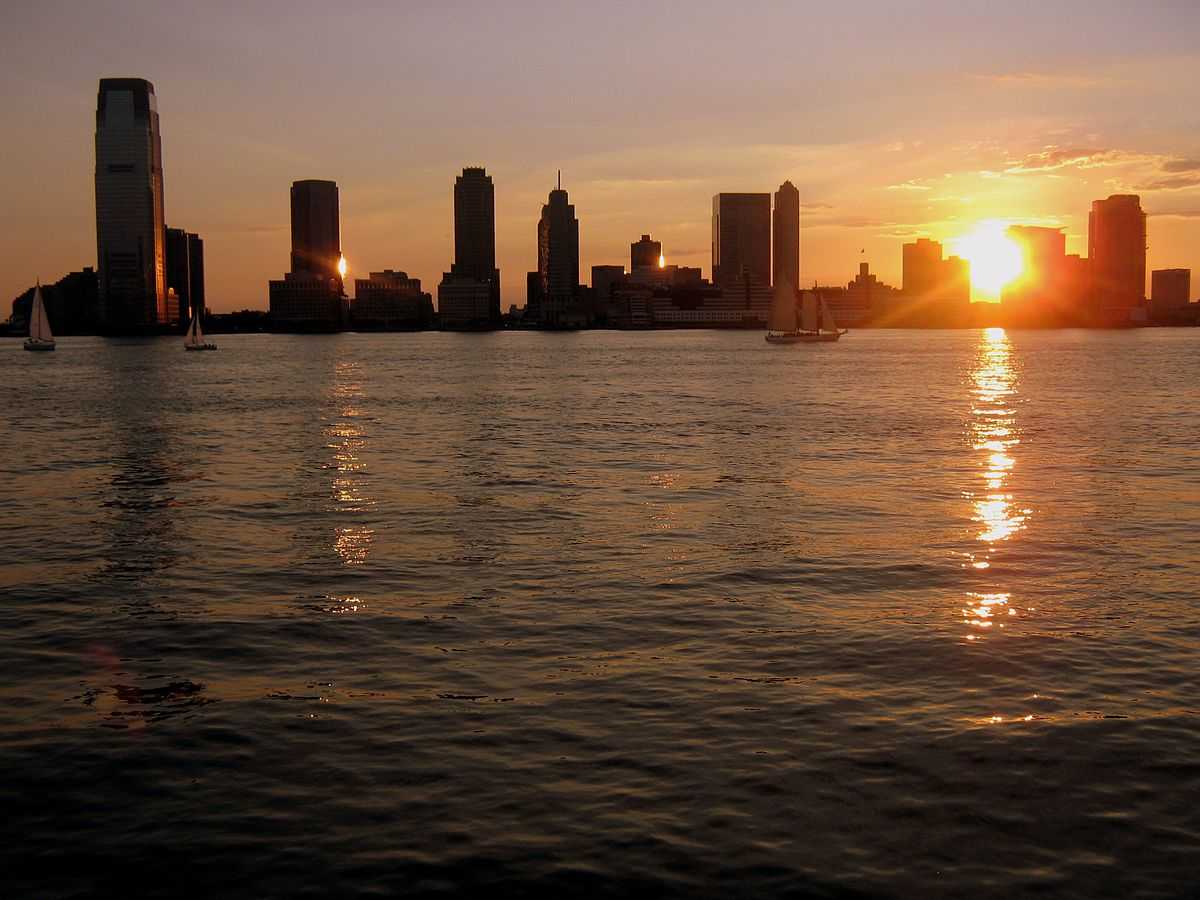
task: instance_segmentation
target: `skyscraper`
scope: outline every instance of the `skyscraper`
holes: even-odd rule
[[[662,259],[662,247],[661,242],[652,240],[650,234],[643,234],[638,242],[631,244],[631,271],[649,268],[658,268]]]
[[[99,294],[103,320],[111,330],[151,328],[166,322],[166,280],[162,153],[155,89],[149,81],[137,78],[104,78],[99,81],[95,139],[95,181]]]
[[[450,273],[458,279],[466,278],[489,284],[491,300],[487,318],[498,324],[500,317],[500,274],[496,266],[494,184],[483,167],[466,167],[456,179],[454,191],[455,243],[455,259]]]
[[[1089,218],[1089,259],[1096,305],[1102,308],[1119,308],[1139,306],[1144,302],[1146,266],[1146,218],[1137,195],[1112,195],[1106,200],[1094,200]]]
[[[549,192],[548,203],[543,206],[538,228],[538,269],[541,286],[541,320],[543,324],[553,327],[567,324],[573,310],[579,282],[579,225],[574,206],[569,203],[567,192],[561,188],[561,174],[557,188]]]
[[[205,305],[203,247],[203,240],[195,233],[189,233],[182,229],[168,228],[166,232],[166,281],[168,290],[174,289],[179,301],[178,323],[185,327],[196,312],[203,314]]]
[[[283,279],[269,281],[269,298],[272,326],[275,330],[296,331],[336,331],[343,327],[348,316],[348,306],[344,299],[343,278],[339,266],[341,260],[338,188],[334,181],[305,180],[292,183],[290,192],[292,245],[290,270]]]
[[[799,190],[789,181],[784,182],[776,192],[773,223],[773,284],[778,285],[784,282],[797,290],[800,286],[800,199]]]
[[[748,275],[751,282],[764,286],[770,285],[771,275],[771,195],[766,193],[721,193],[713,196],[712,245],[713,282],[722,286],[734,286],[741,282],[744,275]]]
[[[301,180],[293,183],[291,189],[291,231],[292,237],[291,272],[295,274],[305,273],[324,278],[335,278],[341,286],[341,277],[338,267],[341,256],[338,188],[335,182],[323,180]]]

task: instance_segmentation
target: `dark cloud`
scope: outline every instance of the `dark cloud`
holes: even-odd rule
[[[1200,171],[1200,159],[1176,159],[1165,162],[1162,166],[1162,171],[1173,173]]]

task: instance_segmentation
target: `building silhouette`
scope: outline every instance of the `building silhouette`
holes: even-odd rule
[[[161,139],[155,91],[151,82],[138,78],[105,78],[99,80],[95,140],[95,183],[99,296],[104,326],[115,331],[152,329],[167,322],[165,236]]]
[[[776,192],[773,219],[773,285],[785,283],[796,289],[800,288],[800,191],[789,181],[784,182]]]
[[[643,234],[638,241],[630,244],[631,271],[636,271],[640,269],[657,269],[662,261],[662,247],[661,242],[652,240],[650,234]]]
[[[1088,261],[1066,253],[1066,236],[1061,229],[1037,226],[1012,225],[1005,232],[1021,252],[1022,266],[1020,275],[1004,287],[1001,294],[1001,309],[1003,320],[1008,325],[1026,327],[1048,327],[1084,324],[1092,319],[1086,301],[1089,289]]]
[[[1186,306],[1191,300],[1191,269],[1165,269],[1152,271],[1151,280],[1152,285],[1151,296],[1152,307],[1156,315]]]
[[[1089,256],[1094,302],[1102,310],[1126,309],[1143,305],[1145,297],[1147,235],[1146,218],[1137,195],[1113,195],[1105,200],[1094,200],[1089,218]]]
[[[194,313],[198,312],[203,316],[205,308],[203,240],[196,234],[187,232],[183,229],[167,228],[166,233],[166,277],[168,292],[173,291],[178,299],[177,318],[170,323],[186,327]]]
[[[101,328],[97,272],[92,268],[88,267],[76,272],[70,273],[51,285],[40,285],[46,312],[53,333],[57,336],[79,334],[92,334]],[[9,333],[18,335],[27,334],[29,326],[29,319],[35,287],[31,287],[14,299],[9,324]]]
[[[454,188],[455,258],[450,271],[457,279],[469,278],[489,285],[491,302],[485,318],[494,324],[499,324],[501,311],[500,300],[500,273],[496,266],[494,185],[492,179],[483,167],[466,167],[456,179]]]
[[[466,167],[456,179],[454,187],[454,213],[455,257],[449,272],[445,272],[438,288],[438,311],[441,324],[446,328],[480,330],[499,327],[501,320],[500,291],[500,274],[495,264],[495,213],[493,181],[483,167]]]
[[[269,299],[272,328],[286,331],[336,331],[345,326],[349,311],[344,296],[342,277],[337,264],[341,261],[339,196],[335,181],[303,180],[292,183],[291,191],[291,269],[282,280],[269,281]]]
[[[770,286],[771,279],[771,195],[764,193],[719,193],[713,197],[712,228],[712,262],[713,282],[722,287],[733,286],[747,280],[753,285]]]
[[[356,330],[415,330],[428,328],[433,322],[433,306],[431,294],[421,291],[421,282],[402,271],[388,269],[369,273],[368,277],[355,279],[355,297],[350,307],[351,321]]]
[[[902,298],[893,308],[888,320],[880,324],[926,327],[953,327],[968,324],[970,309],[970,269],[967,261],[956,256],[943,257],[943,247],[940,242],[921,237],[915,242],[904,244],[902,250]]]
[[[341,280],[338,265],[341,258],[339,194],[336,182],[324,180],[302,180],[293,183],[291,189],[291,229],[292,243],[290,271],[295,274],[305,273],[310,275]]]
[[[566,191],[561,188],[561,173],[557,187],[549,193],[548,202],[543,206],[538,228],[538,258],[540,321],[546,327],[561,327],[578,325],[581,317],[577,302],[579,294],[579,223]]]

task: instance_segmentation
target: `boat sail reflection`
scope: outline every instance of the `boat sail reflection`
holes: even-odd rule
[[[972,450],[979,455],[980,467],[976,487],[965,492],[971,503],[976,539],[982,546],[968,553],[971,568],[978,570],[990,570],[1000,547],[1024,528],[1029,510],[1016,507],[1009,483],[1017,462],[1016,453],[1020,440],[1016,420],[1017,387],[1010,340],[1002,328],[990,328],[983,332],[975,366],[971,374],[972,408],[968,427]],[[968,593],[963,613],[964,621],[978,632],[968,635],[968,640],[976,640],[984,632],[995,627],[1004,628],[1003,617],[1015,615],[1009,593],[992,589]]]

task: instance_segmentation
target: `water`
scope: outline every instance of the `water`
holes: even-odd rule
[[[1200,331],[1038,332],[855,332],[834,347],[767,347],[759,334],[710,332],[453,335],[221,336],[217,354],[184,354],[180,341],[61,340],[56,354],[23,354],[18,341],[0,342],[0,377],[8,387],[0,439],[0,672],[0,857],[8,897],[209,894],[215,896],[493,895],[497,896],[1184,897],[1200,893],[1200,607]]]

